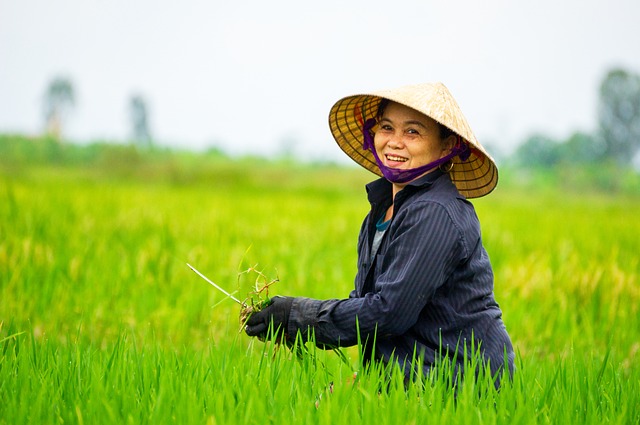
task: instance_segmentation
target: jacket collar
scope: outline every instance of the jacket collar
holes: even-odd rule
[[[367,194],[369,202],[373,205],[391,205],[392,201],[392,184],[384,178],[380,178],[366,185]],[[410,191],[412,192],[417,189],[432,186],[435,181],[445,173],[439,169],[433,171],[410,182],[406,186],[400,193],[404,192],[408,188],[412,188]]]

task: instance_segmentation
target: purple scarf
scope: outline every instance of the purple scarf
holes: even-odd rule
[[[376,122],[375,118],[370,118],[363,124],[363,134],[364,138],[363,149],[371,151],[384,177],[389,181],[393,183],[405,183],[413,180],[425,173],[426,171],[444,164],[456,156],[460,157],[461,161],[466,161],[469,157],[471,152],[467,143],[463,143],[458,136],[458,143],[451,150],[449,154],[428,164],[412,169],[398,169],[385,166],[377,154],[374,144],[373,137],[370,130],[375,126]]]

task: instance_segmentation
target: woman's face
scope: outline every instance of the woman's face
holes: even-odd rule
[[[385,166],[392,168],[405,169],[411,169],[428,164],[446,155],[451,147],[442,143],[439,126],[436,121],[413,109],[391,101],[386,107],[378,122],[377,130],[374,137],[374,143],[377,154]]]

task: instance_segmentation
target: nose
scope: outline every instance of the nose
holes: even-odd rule
[[[397,132],[394,132],[390,137],[387,144],[390,148],[397,149],[401,149],[404,145],[403,139],[402,138],[402,134]]]

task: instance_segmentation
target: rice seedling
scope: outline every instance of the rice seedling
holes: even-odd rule
[[[214,171],[199,176],[173,169],[174,177],[148,179],[141,175],[114,178],[103,170],[39,165],[0,175],[0,424],[41,423],[211,423],[336,422],[417,423],[443,421],[455,423],[640,423],[640,285],[638,197],[596,193],[520,192],[517,187],[498,189],[490,197],[474,201],[482,223],[483,239],[494,266],[496,296],[518,353],[516,373],[496,391],[489,376],[481,374],[452,391],[452,376],[445,369],[407,385],[396,367],[363,366],[358,346],[337,353],[317,348],[312,341],[296,341],[305,350],[279,350],[275,344],[251,339],[237,330],[241,306],[199,279],[184,263],[194,264],[234,297],[248,305],[278,294],[324,298],[347,297],[354,281],[357,233],[367,208],[362,185],[371,177],[359,170],[327,168],[296,170],[295,179],[287,168],[223,170],[225,184],[219,184]],[[276,280],[267,270],[278,269]]]

